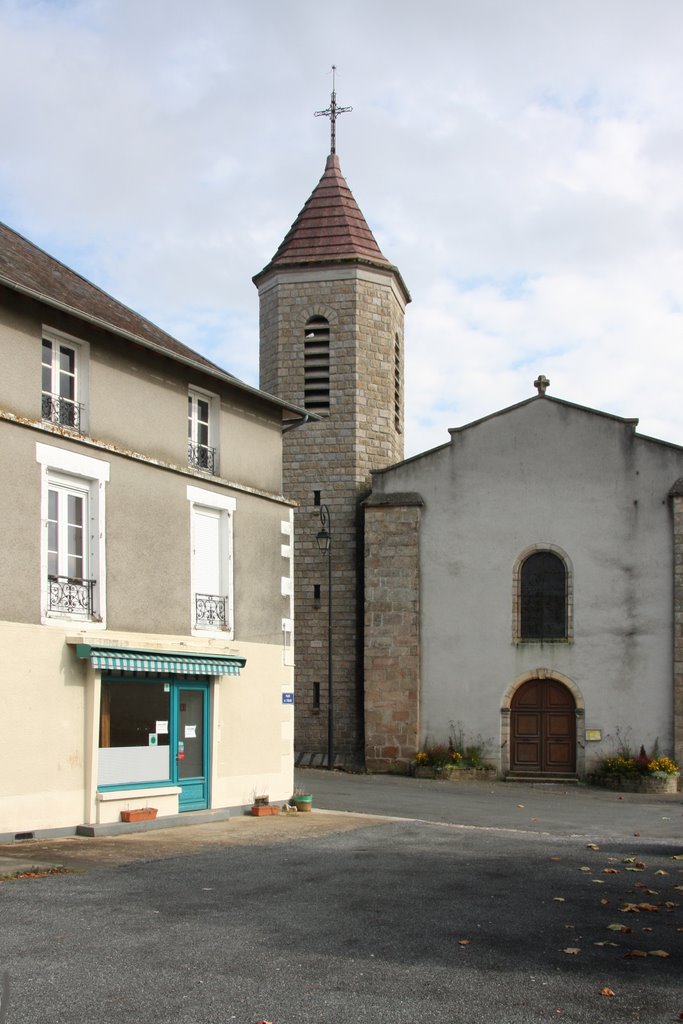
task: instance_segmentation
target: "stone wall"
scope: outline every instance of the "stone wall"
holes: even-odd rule
[[[373,496],[365,503],[365,683],[366,768],[377,771],[400,769],[407,770],[418,749],[420,726],[420,587],[419,542],[422,499],[417,494],[396,494]]]
[[[362,757],[363,735],[362,630],[363,544],[360,502],[370,491],[370,471],[399,461],[403,455],[403,399],[401,386],[399,426],[397,430],[395,403],[395,356],[397,335],[402,354],[404,301],[392,270],[350,265],[275,270],[259,284],[261,325],[261,388],[287,401],[304,405],[304,328],[309,317],[324,316],[330,324],[330,410],[321,420],[287,432],[283,439],[283,492],[299,502],[294,529],[296,701],[295,751],[324,753],[327,748],[328,669],[327,664],[327,562],[318,549],[316,535],[320,528],[319,509],[314,504],[314,492],[329,507],[332,531],[333,625],[333,665],[336,751],[343,763]]]

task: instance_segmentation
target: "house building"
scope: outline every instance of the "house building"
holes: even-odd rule
[[[0,575],[1,837],[102,829],[119,820],[122,810],[153,806],[161,817],[191,811],[239,808],[251,803],[255,793],[268,793],[272,801],[291,797],[293,768],[292,530],[294,505],[282,493],[282,428],[303,422],[304,410],[247,386],[119,303],[7,227],[0,225],[0,480]]]

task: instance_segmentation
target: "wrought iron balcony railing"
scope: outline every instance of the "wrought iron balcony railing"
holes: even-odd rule
[[[82,404],[50,393],[42,392],[42,419],[58,425],[69,427],[81,433],[83,406]]]
[[[211,473],[215,473],[215,459],[216,449],[208,446],[192,442],[188,442],[188,464],[192,467],[205,470]]]
[[[202,594],[196,593],[195,598],[195,628],[226,629],[228,620],[228,598],[218,595]]]
[[[81,616],[89,619],[93,617],[93,593],[96,581],[92,580],[49,575],[48,580],[48,611]]]

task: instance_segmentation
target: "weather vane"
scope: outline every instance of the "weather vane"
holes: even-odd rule
[[[350,112],[354,109],[350,106],[344,107],[338,107],[336,101],[336,90],[335,86],[336,70],[336,66],[332,64],[332,74],[333,80],[330,107],[325,110],[316,111],[314,116],[327,116],[330,118],[331,130],[331,146],[330,153],[335,155],[336,149],[336,119],[338,115],[346,112]]]

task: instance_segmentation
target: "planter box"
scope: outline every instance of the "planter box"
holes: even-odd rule
[[[120,817],[122,822],[137,822],[153,820],[157,817],[157,808],[146,807],[127,810],[121,810]]]
[[[496,778],[496,769],[449,766],[439,769],[423,766],[415,766],[414,771],[414,777],[425,779],[437,779],[445,781],[463,782],[474,781],[490,781]]]
[[[599,776],[595,775],[590,777],[590,782],[595,785],[612,790],[631,793],[674,794],[679,791],[680,776],[676,775],[659,776],[655,775],[646,775],[639,778],[627,778],[619,776]]]
[[[274,815],[279,813],[279,807],[276,805],[268,805],[256,804],[252,806],[250,816],[267,816]]]

